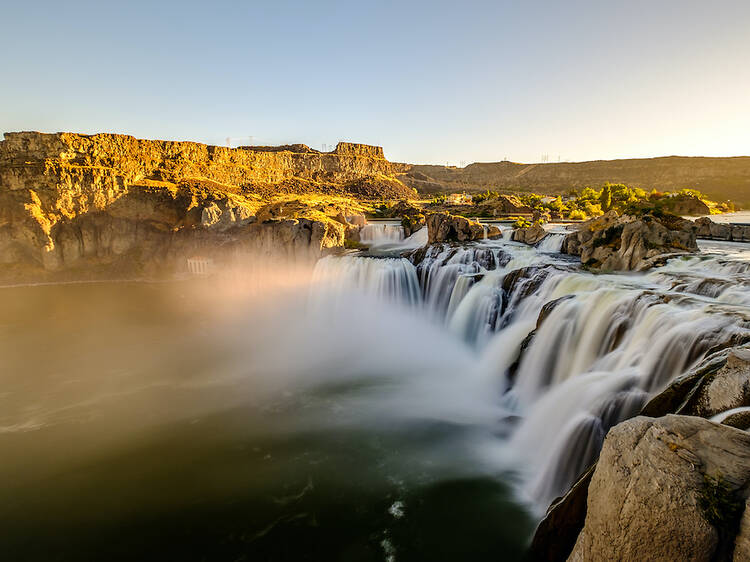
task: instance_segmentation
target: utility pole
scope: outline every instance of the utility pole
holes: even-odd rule
[[[226,146],[231,148],[231,144],[235,141],[241,141],[246,139],[250,142],[247,144],[252,145],[253,143],[253,136],[248,136],[244,137],[226,137]]]

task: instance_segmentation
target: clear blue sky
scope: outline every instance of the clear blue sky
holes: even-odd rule
[[[129,133],[144,138],[182,139],[224,144],[226,137],[253,136],[256,143],[304,142],[317,148],[343,139],[383,145],[389,159],[420,163],[452,163],[501,160],[538,161],[545,152],[553,161],[667,155],[750,155],[750,1],[671,0],[393,2],[386,0],[328,2],[265,0],[261,2],[85,1],[6,2],[0,20],[3,54],[0,60],[0,131],[26,130]]]

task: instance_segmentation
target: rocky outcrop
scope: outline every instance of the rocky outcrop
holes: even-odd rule
[[[427,216],[426,223],[428,230],[428,240],[429,244],[445,242],[464,242],[482,239],[485,237],[485,226],[476,221],[473,221],[464,217],[452,215],[446,212],[434,213]],[[500,230],[494,226],[488,226],[486,233],[487,237],[494,238],[501,235]]]
[[[733,549],[750,481],[750,434],[696,417],[670,415],[659,419],[638,417],[617,425],[608,433],[588,490],[586,519],[569,559],[575,561],[614,560],[631,561],[649,560],[656,561],[728,559]],[[745,536],[741,532],[737,539],[739,544]]]
[[[102,211],[93,211],[58,221],[50,228],[46,245],[41,248],[12,238],[4,240],[0,247],[0,255],[7,261],[3,273],[23,280],[45,278],[70,271],[78,272],[77,278],[109,269],[121,276],[140,275],[158,275],[183,271],[186,258],[194,254],[208,255],[216,262],[230,260],[239,255],[261,255],[291,258],[296,261],[317,259],[326,249],[344,246],[346,226],[318,212],[286,212],[276,204],[254,207],[240,197],[216,191],[208,195],[197,194],[189,186],[181,184],[171,191],[133,188]],[[287,206],[300,208],[292,199]]]
[[[732,409],[750,405],[750,350],[747,344],[748,334],[738,334],[719,348],[710,353],[698,364],[686,373],[676,379],[646,404],[641,413],[655,418],[670,413],[710,417]]]
[[[662,206],[664,210],[679,216],[698,216],[710,214],[711,210],[707,203],[698,197],[693,195],[677,194],[663,200]]]
[[[671,383],[644,406],[641,413],[650,417],[658,417],[671,413],[709,417],[730,409],[750,405],[750,396],[748,392],[750,377],[750,348],[747,343],[750,337],[747,333],[739,332],[726,341],[709,351],[703,360]]]
[[[404,230],[404,236],[408,237],[426,225],[426,217],[422,208],[417,206],[406,200],[401,200],[379,213],[377,217],[384,218],[388,218],[401,219]]]
[[[300,244],[306,238],[310,253],[319,255],[322,249],[342,244],[346,226],[331,219],[344,210],[329,201],[291,213],[274,214],[267,204],[291,194],[355,195],[360,198],[401,198],[415,195],[394,176],[400,167],[385,160],[381,147],[342,143],[332,153],[321,153],[298,144],[271,151],[266,147],[233,149],[196,143],[140,140],[126,135],[81,135],[69,133],[47,134],[30,132],[6,134],[0,146],[0,263],[7,265],[5,271],[20,267],[53,271],[95,262],[121,261],[123,255],[137,253],[139,262],[160,261],[178,250],[190,251],[190,246],[231,241],[232,237],[293,240]],[[267,216],[255,217],[265,207]]]
[[[703,417],[710,417],[729,410],[750,405],[750,348],[736,348],[729,351],[724,365],[709,377],[704,377],[701,386],[697,391],[691,405],[690,413]]]
[[[695,220],[696,234],[697,238],[730,241],[750,241],[750,226],[736,224],[716,223],[707,217],[702,217]]]
[[[499,195],[498,197],[494,197],[483,202],[476,207],[476,213],[482,216],[492,216],[523,215],[530,214],[534,211],[528,206],[523,204],[516,196],[510,195]]]
[[[549,233],[538,223],[536,223],[531,226],[514,229],[512,236],[512,240],[532,245],[536,244],[546,237]]]
[[[588,221],[579,226],[578,230],[570,234],[565,238],[562,248],[563,253],[580,256],[582,264],[604,270],[645,270],[670,256],[698,251],[696,240],[695,228],[692,222],[672,215],[665,214],[660,217],[649,215],[638,217],[626,215],[618,216],[616,212],[610,211],[604,215]]]

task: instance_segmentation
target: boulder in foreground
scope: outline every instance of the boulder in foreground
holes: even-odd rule
[[[697,417],[669,415],[658,419],[638,417],[617,425],[608,434],[589,486],[585,524],[569,557],[571,561],[619,560],[624,561],[669,561],[680,560],[703,561],[731,559],[733,550],[735,560],[743,559],[747,538],[742,530],[750,526],[743,513],[750,476],[750,434]]]

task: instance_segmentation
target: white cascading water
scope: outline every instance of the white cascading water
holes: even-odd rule
[[[421,293],[415,269],[411,263],[404,258],[382,258],[354,257],[338,258],[329,256],[318,261],[313,274],[313,298],[320,291],[333,294],[353,292],[363,292],[374,295],[384,300],[411,305],[415,305],[421,302]]]
[[[422,227],[422,228],[410,235],[408,238],[404,239],[402,244],[399,244],[399,248],[408,249],[416,249],[427,245],[428,241],[428,230],[426,227]]]
[[[750,407],[746,406],[734,408],[718,414],[709,419],[711,421],[719,423],[723,423],[728,418],[736,414],[750,412]]]
[[[496,434],[505,436],[503,446],[522,477],[519,491],[540,514],[554,498],[562,494],[596,458],[608,428],[638,413],[647,400],[704,358],[709,350],[748,330],[750,316],[750,251],[703,244],[709,254],[675,260],[644,275],[596,275],[580,270],[576,261],[558,254],[565,234],[552,232],[535,248],[502,239],[456,246],[438,245],[406,254],[417,261],[416,267],[404,257],[376,258],[364,256],[327,257],[319,261],[314,277],[338,291],[353,290],[367,292],[390,302],[408,303],[422,309],[428,317],[475,349],[475,363],[466,366],[476,380],[484,380],[496,395],[499,423]]]
[[[549,253],[560,253],[565,236],[563,233],[550,233],[539,242],[536,247],[540,252]]]
[[[371,223],[364,226],[360,232],[360,241],[366,245],[371,245],[394,244],[404,239],[404,227],[397,223]]]

